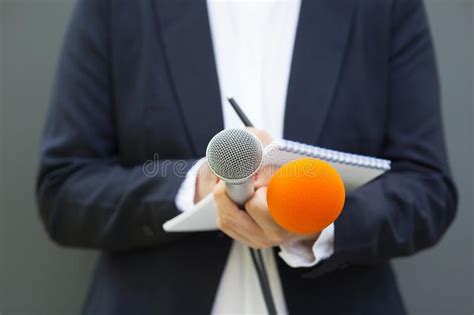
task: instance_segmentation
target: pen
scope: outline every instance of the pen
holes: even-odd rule
[[[254,127],[254,125],[253,125],[245,114],[237,103],[232,97],[228,97],[227,99],[239,117],[246,127]]]

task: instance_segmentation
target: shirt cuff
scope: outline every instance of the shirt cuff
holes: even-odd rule
[[[334,224],[331,224],[323,230],[317,240],[311,245],[304,241],[296,241],[290,242],[280,245],[280,250],[279,255],[287,265],[293,268],[306,267],[313,267],[321,261],[330,257],[334,252]]]
[[[187,173],[185,179],[182,183],[175,198],[175,205],[179,211],[184,212],[193,208],[195,204],[194,202],[195,192],[195,188],[198,172],[201,166],[206,160],[205,158],[201,158],[201,159],[197,161]]]

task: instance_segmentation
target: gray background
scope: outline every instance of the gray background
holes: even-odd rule
[[[73,4],[72,0],[0,0],[0,226],[0,315],[17,314],[77,314],[84,296],[95,258],[95,252],[59,248],[49,241],[40,224],[34,202],[34,175],[36,171],[40,131],[47,110],[52,78],[54,74],[61,41]],[[470,0],[426,0],[427,7],[437,50],[443,89],[443,113],[452,169],[460,191],[460,204],[457,218],[446,236],[439,245],[416,256],[395,261],[403,296],[411,314],[474,314],[473,298],[473,173],[472,162],[473,132],[472,127],[474,95],[473,28],[474,2]]]

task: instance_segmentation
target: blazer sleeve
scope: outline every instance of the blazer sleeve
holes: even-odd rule
[[[66,36],[52,97],[52,101],[41,145],[40,169],[37,184],[37,199],[42,220],[50,237],[60,244],[107,250],[127,250],[160,244],[179,237],[184,234],[166,234],[161,227],[162,223],[178,214],[174,200],[184,176],[195,160],[168,160],[146,165],[149,169],[159,169],[160,165],[166,166],[168,171],[148,177],[142,165],[123,165],[118,156],[109,61],[107,22],[107,1],[89,0],[80,0],[75,10]]]
[[[421,0],[395,0],[392,13],[390,71],[389,76],[388,115],[386,119],[386,139],[382,156],[392,160],[392,170],[374,181],[347,195],[346,204],[340,217],[335,223],[335,250],[333,255],[306,273],[305,277],[313,277],[354,264],[372,264],[384,261],[394,257],[409,255],[435,244],[441,237],[454,218],[457,204],[457,193],[449,172],[443,136],[440,107],[438,79],[433,48],[424,7]]]

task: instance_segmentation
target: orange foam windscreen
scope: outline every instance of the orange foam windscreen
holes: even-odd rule
[[[274,173],[268,185],[267,196],[268,207],[271,214],[275,221],[282,227],[291,232],[301,234],[310,234],[319,232],[336,220],[342,210],[345,200],[345,191],[343,182],[337,171],[328,163],[319,159],[309,158],[302,158],[285,164]]]

